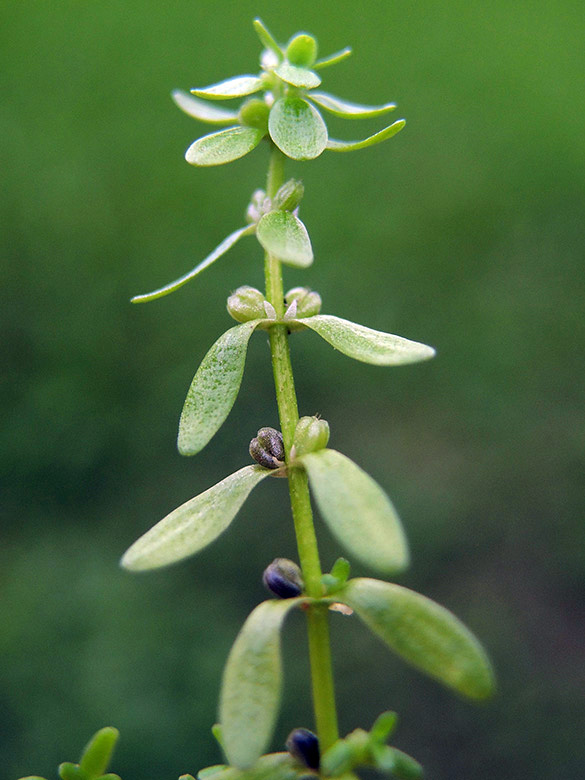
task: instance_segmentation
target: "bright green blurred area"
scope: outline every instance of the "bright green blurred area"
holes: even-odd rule
[[[260,426],[277,424],[266,339],[254,338],[239,400],[224,427],[201,456],[184,460],[174,449],[178,415],[192,375],[209,345],[231,324],[224,300],[240,284],[262,285],[262,256],[249,238],[194,282],[168,298],[133,308],[127,301],[188,271],[239,224],[252,190],[264,183],[266,149],[220,169],[194,169],[183,162],[184,149],[206,129],[174,108],[169,90],[197,86],[255,70],[259,48],[250,21],[259,14],[281,40],[303,28],[317,35],[323,55],[351,43],[355,57],[323,73],[325,89],[350,100],[397,101],[408,128],[387,144],[350,155],[325,154],[312,164],[290,164],[289,173],[305,181],[302,217],[311,233],[317,261],[309,271],[286,270],[286,285],[307,284],[322,293],[324,311],[435,345],[438,359],[416,366],[385,370],[353,363],[307,332],[291,340],[302,414],[322,413],[332,427],[331,445],[355,459],[386,488],[400,511],[412,545],[413,569],[400,580],[451,608],[481,637],[494,659],[500,687],[497,699],[483,707],[467,704],[401,664],[349,617],[332,616],[341,728],[368,727],[382,709],[397,709],[401,719],[394,744],[418,757],[433,779],[579,778],[585,774],[583,473],[585,426],[583,398],[585,146],[583,11],[582,2],[365,2],[299,0],[293,7],[265,2],[7,1],[0,7],[0,207],[2,274],[2,537],[0,551],[0,750],[7,779],[37,773],[53,778],[59,761],[74,760],[92,731],[114,724],[122,735],[113,769],[127,780],[173,778],[220,760],[211,735],[221,672],[231,642],[250,609],[264,597],[261,571],[276,556],[296,557],[284,482],[260,486],[227,534],[197,558],[165,571],[137,576],[118,570],[118,558],[133,540],[168,511],[247,462],[247,443]],[[293,616],[286,628],[286,697],[273,747],[279,750],[290,728],[312,724],[302,616]],[[328,122],[335,136],[351,139],[379,129],[384,122]],[[329,568],[340,552],[319,521],[323,563]]]

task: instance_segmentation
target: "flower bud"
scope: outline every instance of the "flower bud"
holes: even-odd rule
[[[263,574],[263,582],[266,588],[280,598],[292,598],[298,596],[302,593],[304,586],[301,571],[298,565],[289,559],[281,558],[276,558],[265,570]]]
[[[268,129],[268,123],[269,107],[263,100],[256,98],[252,98],[244,103],[241,107],[238,114],[239,122],[243,125],[265,131]]]
[[[311,453],[326,447],[329,440],[330,430],[327,421],[320,419],[315,416],[303,416],[298,422],[296,427],[293,441],[294,453],[294,457]]]
[[[256,437],[251,440],[249,447],[249,451],[251,456],[256,462],[265,467],[271,469],[277,469],[283,466],[285,461],[285,454],[282,434],[274,428],[268,427],[259,429]]]
[[[289,290],[285,296],[285,303],[287,308],[295,299],[297,302],[297,318],[301,318],[313,316],[320,312],[322,303],[321,297],[317,292],[313,291],[306,287],[297,287]]]
[[[320,765],[320,752],[318,739],[316,735],[307,729],[301,728],[297,728],[290,733],[286,741],[286,746],[291,755],[307,767],[314,770],[318,770]]]
[[[261,319],[265,317],[264,303],[265,299],[263,294],[255,288],[246,285],[240,287],[227,298],[227,309],[230,315],[238,322],[245,322],[256,319]]]
[[[286,57],[289,63],[301,67],[306,67],[310,68],[314,63],[317,57],[317,42],[314,37],[305,33],[299,33],[292,38],[288,44],[286,51]]]
[[[304,194],[304,187],[301,181],[292,179],[283,184],[277,192],[273,200],[273,208],[288,211],[294,211],[299,204]]]

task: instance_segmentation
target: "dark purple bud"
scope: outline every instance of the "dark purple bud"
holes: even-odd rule
[[[285,454],[282,434],[274,428],[268,427],[264,427],[259,430],[256,437],[251,440],[249,448],[250,455],[256,462],[265,467],[271,469],[277,469],[283,466],[285,461]]]
[[[296,728],[289,735],[286,742],[286,746],[288,750],[293,756],[307,767],[311,769],[318,770],[320,765],[320,752],[318,739],[316,735],[307,729],[301,728]]]
[[[277,558],[266,568],[263,574],[263,582],[266,588],[276,595],[281,598],[291,598],[301,595],[304,587],[301,571],[298,565],[289,559],[281,558]]]

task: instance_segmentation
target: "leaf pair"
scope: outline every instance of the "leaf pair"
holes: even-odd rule
[[[119,736],[118,730],[111,727],[106,727],[95,733],[84,749],[78,765],[67,761],[59,766],[59,775],[62,780],[120,780],[118,775],[106,772]],[[45,779],[34,776],[29,776],[20,780],[43,780]]]

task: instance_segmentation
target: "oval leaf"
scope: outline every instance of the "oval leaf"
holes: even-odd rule
[[[371,630],[406,661],[462,694],[475,699],[485,699],[494,692],[494,680],[492,668],[485,652],[476,638],[451,612],[429,599],[404,587],[367,578],[358,578],[348,582],[344,589],[336,595],[351,607]]]
[[[386,494],[371,477],[347,457],[332,449],[323,449],[303,456],[298,459],[307,471],[310,485],[320,512],[332,532],[347,550],[364,563],[384,573],[391,573],[407,568],[409,557],[406,539],[398,515]]]
[[[392,103],[384,104],[380,106],[374,106],[364,105],[342,100],[330,94],[318,92],[311,92],[308,98],[334,115],[346,118],[365,118],[374,117],[396,109],[396,104]]]
[[[348,356],[360,361],[376,365],[385,365],[389,366],[413,363],[432,358],[435,354],[435,350],[427,345],[398,336],[374,330],[331,315],[316,315],[299,320],[297,322],[313,330],[336,349]]]
[[[329,139],[327,143],[327,149],[338,152],[346,152],[353,151],[368,147],[389,139],[398,133],[406,124],[405,120],[401,119],[379,132],[367,138],[360,141],[349,142]]]
[[[277,76],[283,81],[287,83],[300,88],[313,89],[321,84],[321,78],[311,70],[294,65],[287,62],[282,62],[274,71]]]
[[[246,226],[235,231],[226,237],[205,259],[189,272],[178,279],[152,292],[135,296],[131,300],[132,303],[148,302],[164,296],[178,289],[197,275],[225,253],[243,236],[254,232],[254,226]]]
[[[172,91],[171,96],[176,105],[183,111],[190,116],[201,121],[213,124],[233,124],[238,118],[237,112],[217,107],[196,98],[181,90],[177,90]]]
[[[314,63],[313,68],[316,70],[322,69],[338,63],[349,57],[352,53],[351,47],[345,47],[345,48],[326,57],[318,60]]]
[[[224,164],[240,158],[256,147],[265,135],[263,130],[251,127],[236,126],[203,137],[195,141],[188,149],[185,154],[185,158],[190,164],[205,167]]]
[[[112,727],[105,727],[98,731],[91,739],[84,750],[79,765],[81,770],[86,773],[89,777],[96,777],[105,773],[110,762],[114,748],[119,737],[119,731]]]
[[[177,446],[182,455],[193,455],[201,451],[219,429],[228,415],[236,399],[242,379],[249,340],[256,327],[264,320],[252,320],[235,326],[227,331],[217,340],[204,357],[193,379],[187,394],[180,419]]]
[[[308,233],[304,225],[292,212],[284,211],[272,211],[262,217],[257,225],[256,234],[259,242],[266,251],[278,258],[281,262],[298,267],[308,267],[313,261],[313,251]]]
[[[241,769],[247,769],[253,766],[265,749],[271,737],[277,716],[280,699],[282,674],[281,666],[280,634],[283,621],[290,609],[303,601],[303,597],[263,602],[250,614],[237,637],[229,655],[223,676],[218,717],[222,726],[223,745],[227,757],[231,764]]]
[[[249,95],[259,91],[263,86],[263,82],[262,78],[252,75],[245,75],[243,76],[234,77],[204,88],[195,88],[189,91],[193,94],[208,99],[220,100],[241,97]]]
[[[198,552],[217,538],[230,524],[253,488],[272,472],[257,465],[249,465],[231,475],[204,492],[186,502],[164,518],[134,543],[123,556],[121,564],[124,568],[135,571],[151,569],[177,562]]]
[[[319,112],[305,100],[297,97],[286,97],[277,101],[271,109],[269,117],[269,134],[276,145],[284,154],[293,159],[302,160],[313,159],[320,155],[327,145],[327,128]]]

